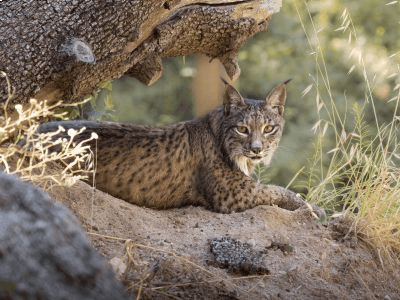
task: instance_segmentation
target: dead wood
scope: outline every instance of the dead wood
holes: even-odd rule
[[[30,96],[40,99],[61,99],[67,102],[73,102],[92,92],[98,83],[120,77],[125,74],[130,74],[149,86],[160,77],[162,71],[161,58],[199,53],[207,55],[212,59],[219,59],[232,79],[237,78],[240,72],[237,62],[237,52],[248,38],[261,31],[265,31],[272,14],[280,10],[281,0],[205,0],[201,1],[185,0],[160,1],[156,0],[56,0],[52,1],[8,0],[0,2],[0,71],[4,71],[8,76],[14,91],[13,103],[25,103]],[[7,97],[7,86],[5,78],[0,76],[0,101],[4,102]]]

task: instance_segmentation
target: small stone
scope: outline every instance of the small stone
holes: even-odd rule
[[[125,263],[119,258],[117,257],[115,257],[110,260],[110,264],[112,267],[112,268],[117,275],[120,276],[126,271],[127,267]]]
[[[255,247],[256,243],[254,239],[250,239],[248,242],[248,243],[251,247]]]

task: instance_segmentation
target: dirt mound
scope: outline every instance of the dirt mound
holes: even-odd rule
[[[49,191],[53,197],[73,210],[83,224],[94,247],[109,260],[127,288],[136,292],[141,299],[347,299],[400,299],[400,285],[399,266],[386,260],[378,251],[369,247],[353,234],[349,220],[337,220],[328,224],[318,224],[308,210],[287,211],[276,207],[260,206],[241,213],[221,214],[208,211],[200,207],[192,207],[159,211],[132,205],[95,189],[81,181],[71,188],[55,187]]]

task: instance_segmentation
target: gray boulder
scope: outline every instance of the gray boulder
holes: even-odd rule
[[[89,244],[75,217],[65,208],[52,202],[49,196],[31,185],[23,182],[13,176],[0,173],[0,299],[128,299],[121,284],[117,281],[109,265]]]

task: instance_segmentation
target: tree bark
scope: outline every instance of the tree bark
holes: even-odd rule
[[[235,80],[239,76],[240,70],[237,64],[237,52],[248,38],[261,31],[265,31],[272,14],[279,11],[282,0],[163,0],[63,0],[43,1],[21,0],[2,0],[0,4],[0,71],[5,71],[15,93],[10,103],[26,103],[31,96],[39,99],[75,101],[92,92],[98,83],[120,77],[125,74],[130,74],[149,86],[158,79],[162,72],[161,58],[199,53],[221,61],[231,79]],[[8,92],[6,78],[0,75],[0,103],[6,101]]]

